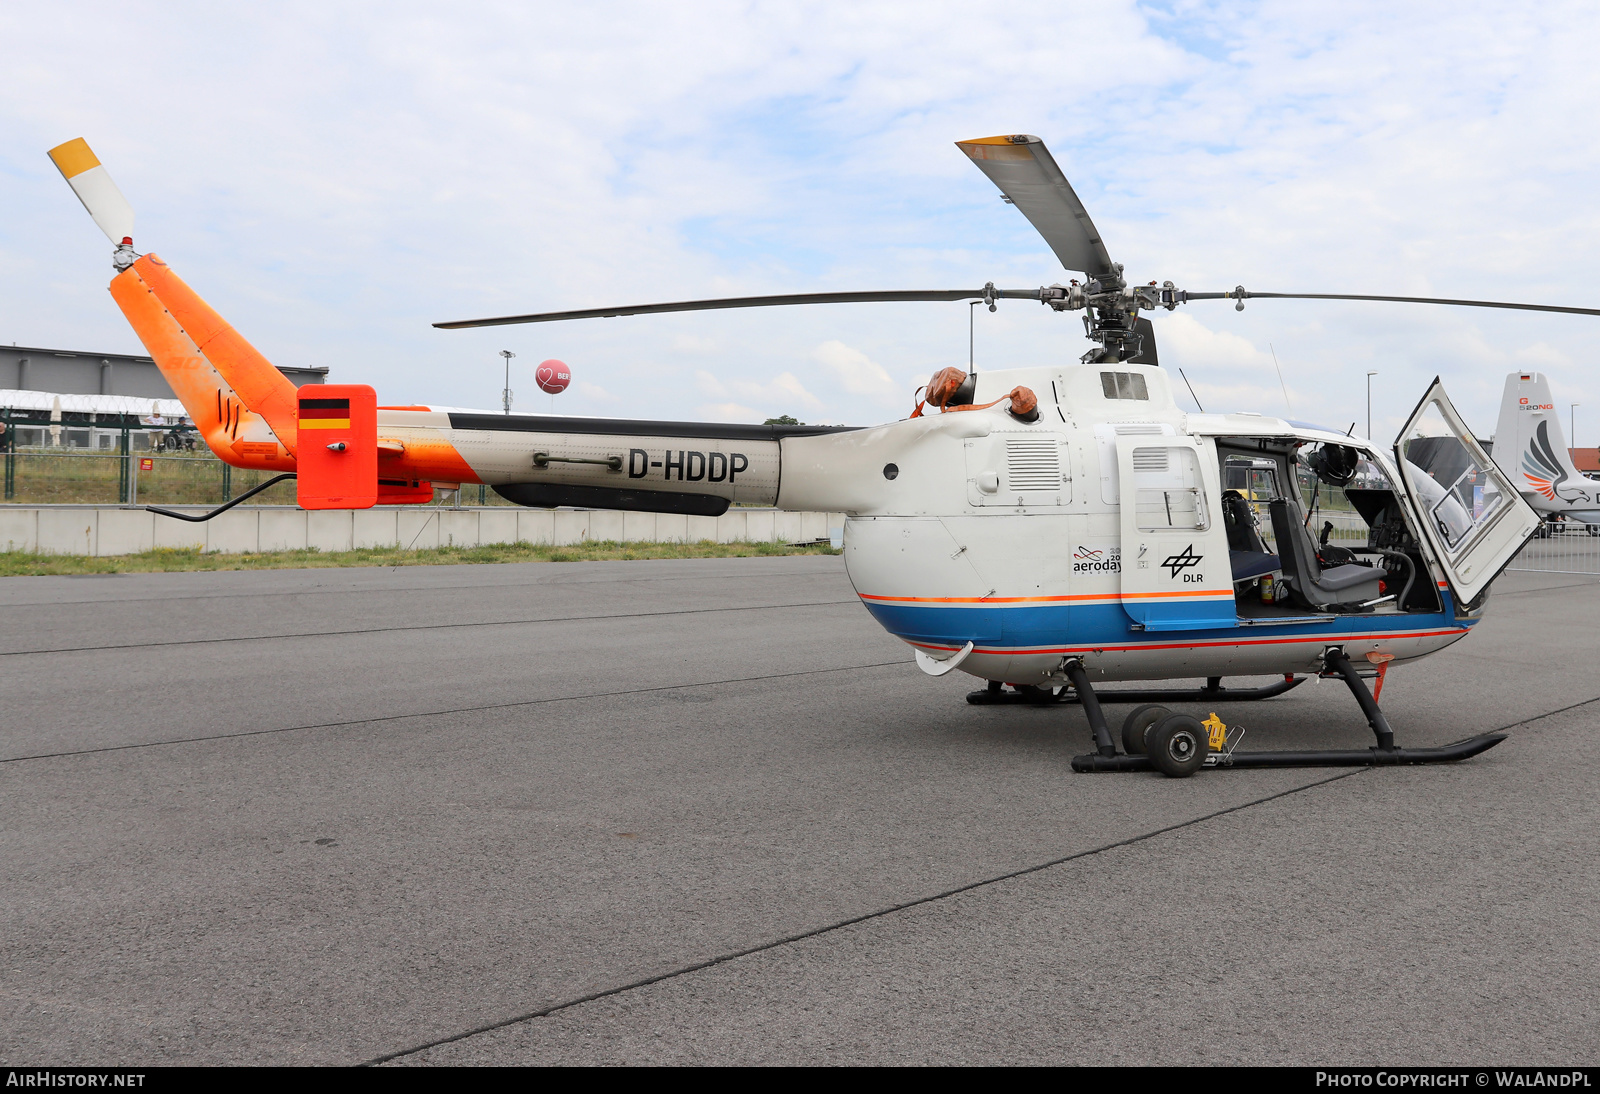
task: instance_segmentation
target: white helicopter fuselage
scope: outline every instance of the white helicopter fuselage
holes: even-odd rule
[[[434,480],[484,481],[521,504],[633,508],[683,514],[683,539],[707,539],[730,502],[847,513],[843,553],[849,577],[865,606],[886,629],[915,648],[925,672],[956,668],[984,679],[1044,686],[1062,684],[1067,659],[1078,659],[1097,680],[1125,680],[1304,672],[1321,666],[1327,648],[1404,662],[1458,641],[1478,620],[1486,584],[1537,521],[1525,507],[1499,506],[1497,558],[1443,558],[1442,541],[1422,533],[1422,520],[1464,528],[1476,521],[1468,506],[1418,468],[1420,498],[1412,499],[1389,456],[1362,439],[1252,414],[1193,414],[1179,408],[1160,367],[1124,364],[1051,366],[986,372],[977,377],[973,402],[997,405],[927,415],[867,428],[758,426],[513,416],[437,410],[378,410],[379,447]],[[1297,611],[1256,605],[1249,597],[1269,571],[1296,584],[1290,560],[1261,552],[1268,566],[1241,582],[1223,513],[1223,464],[1236,460],[1270,465],[1286,523],[1273,538],[1305,538],[1296,451],[1319,444],[1354,449],[1379,481],[1375,496],[1412,557],[1405,586],[1380,597],[1380,579],[1399,580],[1376,568],[1341,605]],[[1012,412],[1006,394],[1021,385],[1035,392],[1038,412],[1027,421]]]
[[[1156,367],[1121,364],[1004,370],[980,374],[975,403],[991,400],[1021,383],[1039,396],[1039,420],[1025,424],[1002,408],[933,415],[847,433],[784,439],[779,506],[847,510],[844,561],[862,602],[887,629],[935,659],[955,657],[972,644],[958,668],[981,678],[1039,685],[1063,684],[1063,659],[1080,657],[1093,677],[1122,680],[1301,672],[1316,668],[1329,645],[1342,645],[1353,658],[1372,653],[1406,661],[1435,652],[1465,636],[1478,615],[1458,612],[1444,594],[1438,612],[1242,619],[1237,613],[1227,538],[1215,505],[1220,494],[1218,446],[1267,439],[1356,446],[1395,483],[1400,478],[1384,455],[1362,441],[1255,415],[1189,414],[1175,405],[1165,372]],[[1153,530],[1123,516],[1138,505],[1137,484],[1122,481],[1129,448],[1170,459],[1192,451],[1187,484],[1177,469],[1136,472],[1138,477],[1168,478],[1177,491],[1195,490],[1203,511],[1171,528],[1159,512]],[[1145,399],[1107,398],[1104,373],[1141,377]],[[1443,575],[1431,569],[1417,578],[1446,589]]]

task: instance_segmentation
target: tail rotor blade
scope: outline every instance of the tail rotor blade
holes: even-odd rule
[[[115,245],[130,241],[134,231],[134,211],[83,138],[77,138],[51,149],[48,154],[96,223]]]
[[[992,182],[996,184],[1006,199],[1017,207],[1041,234],[1067,270],[1081,271],[1092,278],[1115,278],[1118,272],[1083,204],[1040,138],[1022,133],[956,142],[958,146]]]

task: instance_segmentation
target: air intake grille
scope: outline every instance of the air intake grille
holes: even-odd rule
[[[1133,451],[1132,460],[1133,469],[1137,472],[1164,472],[1168,470],[1168,450],[1164,448],[1137,448]]]
[[[1060,491],[1063,480],[1061,470],[1058,441],[1052,437],[1012,437],[1006,439],[1008,482],[1012,491]]]

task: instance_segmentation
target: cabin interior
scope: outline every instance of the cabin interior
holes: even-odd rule
[[[1442,605],[1417,541],[1399,501],[1397,488],[1377,465],[1360,457],[1358,449],[1335,445],[1307,445],[1291,438],[1219,438],[1218,449],[1223,487],[1221,513],[1227,535],[1238,614],[1241,620],[1277,621],[1335,614],[1388,614],[1441,611]]]

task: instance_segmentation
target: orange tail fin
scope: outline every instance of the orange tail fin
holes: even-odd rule
[[[280,471],[294,470],[294,460],[263,417],[253,412],[195,344],[136,269],[127,269],[112,280],[109,291],[215,455],[234,466]]]
[[[131,267],[185,334],[248,408],[266,420],[277,440],[293,455],[297,440],[297,388],[154,254],[146,254]]]

